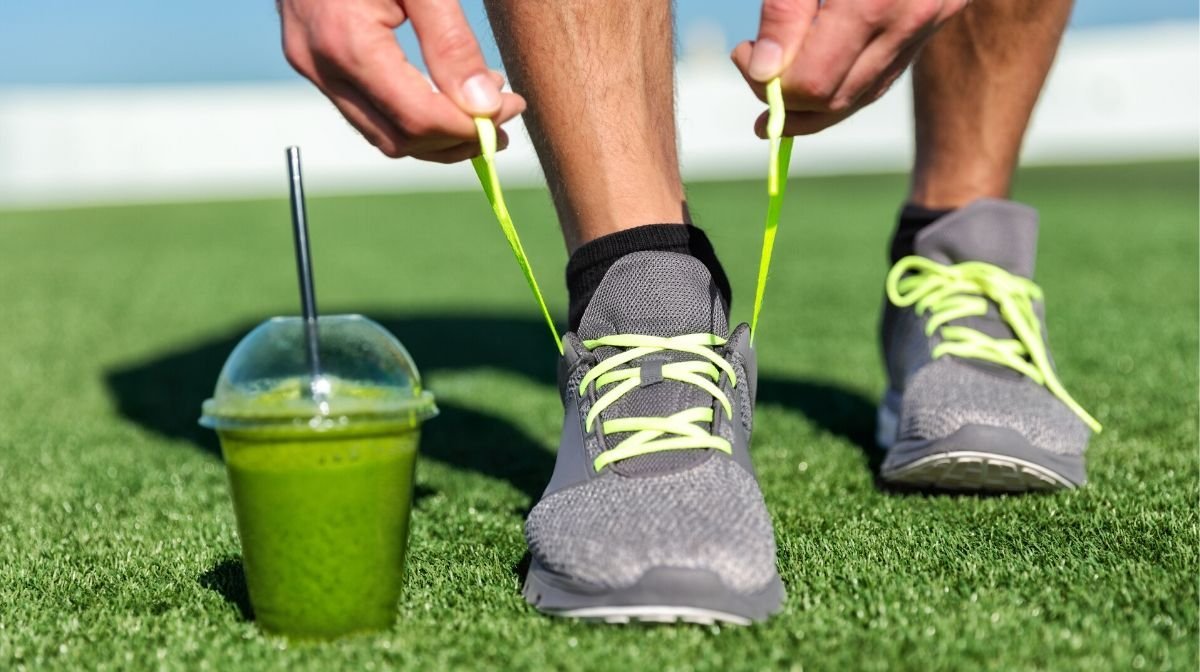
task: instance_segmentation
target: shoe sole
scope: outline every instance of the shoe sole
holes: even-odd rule
[[[880,476],[885,482],[912,487],[960,491],[1008,493],[1051,491],[1076,488],[1086,483],[1083,456],[1058,455],[1035,447],[1019,433],[1007,428],[968,424],[943,439],[895,442],[897,422],[896,414],[885,406],[880,406],[877,441],[888,452],[880,470]]]
[[[786,595],[782,582],[777,575],[762,589],[754,593],[739,593],[729,588],[713,573],[701,570],[663,568],[650,570],[634,585],[619,589],[605,589],[582,583],[544,569],[534,559],[529,569],[522,592],[528,603],[547,615],[614,624],[642,623],[676,623],[749,625],[764,620],[781,609]]]

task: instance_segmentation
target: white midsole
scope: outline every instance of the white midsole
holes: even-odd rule
[[[1024,468],[1042,475],[1067,488],[1076,488],[1075,484],[1049,469],[1041,465],[1015,457],[993,453],[975,451],[958,450],[954,451],[929,455],[891,471],[883,476],[888,480],[904,482],[906,475],[922,471],[927,466],[943,463],[950,463],[954,464],[966,461],[978,461]]]
[[[624,620],[633,619],[644,621],[657,621],[670,622],[681,620],[707,623],[712,622],[723,622],[751,626],[752,620],[726,612],[683,606],[643,606],[603,606],[561,610],[553,610],[554,615],[577,618],[611,620],[620,619]]]

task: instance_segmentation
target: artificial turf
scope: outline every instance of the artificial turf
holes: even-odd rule
[[[1188,163],[1026,170],[1016,196],[1040,208],[1043,220],[1038,276],[1048,296],[1048,321],[1056,360],[1069,391],[1107,426],[1090,446],[1088,487],[1051,496],[995,497],[902,494],[879,489],[872,475],[874,404],[883,386],[874,336],[890,225],[905,186],[900,176],[801,179],[791,184],[759,339],[761,387],[753,454],[779,540],[779,567],[791,595],[782,614],[758,627],[609,627],[552,620],[533,612],[518,595],[523,516],[549,478],[561,415],[554,382],[554,348],[480,193],[313,199],[310,206],[320,304],[326,312],[360,312],[387,324],[411,349],[444,410],[424,435],[407,587],[392,631],[319,645],[295,645],[259,634],[247,604],[224,469],[214,439],[194,423],[227,352],[246,330],[266,316],[297,312],[286,200],[0,213],[0,669],[687,669],[1196,669],[1198,648],[1197,315],[1197,165]],[[765,204],[761,182],[693,184],[689,192],[697,221],[708,229],[736,285],[735,317],[747,317]],[[560,273],[565,257],[544,192],[511,193],[510,203],[556,315],[566,312]]]

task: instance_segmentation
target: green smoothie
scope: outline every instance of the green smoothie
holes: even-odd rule
[[[292,379],[219,410],[223,422],[217,426],[228,470],[243,552],[245,573],[256,620],[264,630],[299,638],[330,638],[353,632],[388,628],[393,623],[402,586],[420,422],[409,413],[371,413],[388,406],[386,391],[332,380],[330,393],[334,402],[319,414],[320,406],[303,395],[300,383]]]
[[[319,317],[319,371],[315,371],[308,343],[309,327],[301,318],[285,317],[266,319],[239,342],[223,366],[211,399],[204,401],[200,423],[218,432],[228,471],[242,549],[247,586],[257,622],[264,630],[300,639],[327,639],[350,633],[388,628],[393,624],[402,587],[420,426],[438,413],[432,394],[423,388],[415,363],[399,341],[379,324],[356,314]]]
[[[393,623],[402,586],[418,432],[411,431],[389,435],[348,429],[312,436],[279,434],[275,436],[223,431],[222,438],[242,545],[245,573],[256,620],[266,630],[300,637],[327,638],[355,631],[387,628]]]

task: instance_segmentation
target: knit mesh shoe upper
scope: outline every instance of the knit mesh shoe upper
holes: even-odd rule
[[[1057,454],[1080,454],[1088,442],[1090,431],[1076,415],[1043,387],[1028,378],[1003,375],[974,366],[952,357],[946,357],[926,365],[913,376],[905,392],[898,441],[912,441],[943,438],[968,425],[1005,427],[1016,430],[1035,447]]]
[[[751,593],[767,584],[775,575],[775,549],[772,529],[760,492],[752,476],[727,458],[714,458],[687,469],[657,476],[623,477],[615,472],[545,497],[532,511],[525,526],[531,554],[548,570],[602,587],[613,588],[634,584],[648,569],[666,567],[710,570],[732,589]]]
[[[585,313],[578,335],[568,334],[562,379],[567,418],[554,480],[527,520],[526,534],[532,556],[544,569],[597,587],[618,588],[631,585],[652,568],[680,568],[710,571],[732,589],[752,593],[776,579],[775,544],[770,520],[746,456],[752,381],[739,381],[737,386],[723,374],[719,385],[733,406],[729,415],[713,395],[695,385],[668,379],[637,387],[606,408],[590,430],[584,429],[586,415],[601,393],[590,385],[581,396],[579,384],[589,370],[624,349],[604,345],[589,351],[582,342],[621,333],[665,337],[700,333],[728,336],[726,310],[705,266],[691,256],[661,252],[644,252],[625,256],[610,268]],[[732,454],[709,448],[661,451],[622,459],[595,470],[596,457],[620,444],[631,432],[605,434],[603,421],[633,417],[665,417],[696,406],[714,407],[713,422],[697,424],[715,435],[730,438]],[[739,326],[726,345],[713,348],[744,377],[747,330]],[[653,369],[664,363],[697,360],[694,354],[670,351],[644,356],[628,364]],[[582,434],[580,447],[573,446],[572,432]]]
[[[955,356],[932,357],[934,351],[943,341],[942,329],[958,326],[967,327],[994,339],[1015,339],[1014,330],[1001,315],[995,303],[989,302],[986,314],[957,318],[927,335],[925,328],[931,315],[908,307],[885,304],[883,326],[884,352],[891,385],[885,404],[899,416],[896,441],[905,442],[942,439],[969,425],[1014,429],[1033,446],[1059,455],[1080,455],[1085,449],[1091,432],[1082,419],[1046,386],[1009,367],[981,359]],[[1016,203],[983,198],[927,226],[915,237],[915,251],[918,256],[949,266],[977,260],[991,264],[1017,277],[1029,279],[1033,276],[1038,224],[1035,210]],[[1034,300],[1032,308],[1043,339],[1046,334],[1041,301]]]

